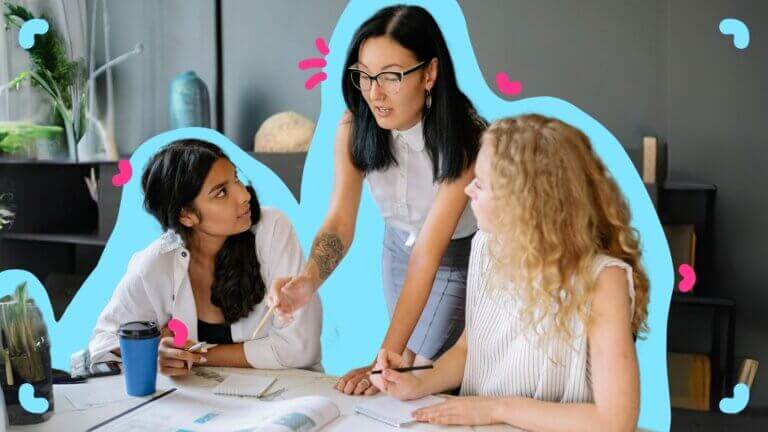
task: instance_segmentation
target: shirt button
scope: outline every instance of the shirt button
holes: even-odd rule
[[[187,253],[186,251],[182,251],[181,254],[181,256],[185,258],[187,257]]]

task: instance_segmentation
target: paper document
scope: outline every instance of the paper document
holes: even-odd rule
[[[338,407],[328,398],[316,396],[308,396],[281,402],[280,405],[285,408],[279,410],[278,414],[258,424],[254,424],[250,427],[236,429],[239,432],[315,432],[320,430],[340,415]]]
[[[213,394],[246,397],[260,397],[265,394],[268,389],[278,380],[274,377],[268,377],[251,375],[231,374],[222,382],[213,389]]]
[[[114,388],[106,386],[100,386],[85,384],[67,384],[65,385],[57,385],[57,387],[71,403],[76,410],[84,410],[133,399],[123,390],[116,391]],[[166,389],[158,387],[156,394]]]
[[[387,395],[368,400],[355,406],[355,412],[382,422],[395,427],[400,427],[408,423],[415,422],[411,413],[417,409],[441,403],[444,399],[434,396],[428,396],[420,399],[408,401],[401,401],[393,398]]]
[[[178,391],[145,406],[98,429],[99,432],[130,432],[139,431],[176,432],[180,431],[195,432],[317,432],[340,415],[338,408],[329,398],[310,396],[276,402],[217,397],[209,393]]]

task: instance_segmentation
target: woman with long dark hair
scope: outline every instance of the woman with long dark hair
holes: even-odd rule
[[[297,274],[304,263],[301,249],[290,221],[277,210],[260,206],[254,190],[240,183],[235,167],[221,149],[212,144],[195,140],[173,142],[153,156],[142,175],[145,209],[158,220],[165,234],[132,257],[126,273],[100,317],[89,346],[92,363],[119,359],[119,343],[116,333],[122,323],[134,321],[154,321],[163,328],[172,317],[187,324],[190,341],[202,341],[218,345],[199,355],[174,347],[170,335],[161,340],[159,359],[160,372],[172,376],[188,374],[191,363],[221,366],[268,368],[301,368],[320,369],[320,336],[322,313],[319,297],[312,295],[307,307],[296,313],[291,323],[275,317],[254,336],[253,333],[268,310],[264,301],[268,287],[280,276]]]
[[[302,272],[284,285],[275,284],[270,297],[280,315],[290,315],[304,306],[337,266],[352,243],[363,182],[367,181],[385,221],[382,267],[384,290],[391,321],[382,349],[404,354],[410,364],[429,364],[455,343],[463,330],[467,267],[472,235],[478,229],[463,189],[471,180],[481,134],[485,126],[469,100],[458,87],[452,62],[445,40],[434,18],[422,7],[400,5],[382,9],[362,24],[354,36],[347,55],[342,91],[348,110],[339,124],[335,145],[335,182],[328,214],[314,241],[309,259]],[[335,388],[347,394],[371,394],[377,391],[367,379],[369,365],[350,372],[340,379]]]

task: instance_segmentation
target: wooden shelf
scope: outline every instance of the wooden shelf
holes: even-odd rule
[[[702,296],[695,294],[673,294],[671,302],[674,304],[683,304],[695,306],[727,307],[731,308],[735,306],[735,300],[728,298],[712,297]]]
[[[15,233],[9,232],[0,234],[0,239],[18,241],[44,242],[94,246],[104,247],[106,243],[107,239],[94,234],[51,234],[29,233]]]
[[[665,182],[662,187],[662,189],[669,190],[675,190],[679,191],[683,190],[700,191],[717,191],[717,186],[713,184],[696,183],[678,182]]]

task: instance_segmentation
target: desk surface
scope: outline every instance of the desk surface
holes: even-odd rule
[[[286,389],[275,400],[282,400],[311,395],[325,396],[335,402],[342,415],[325,428],[322,432],[362,431],[371,432],[392,432],[396,429],[363,416],[354,414],[353,407],[368,397],[362,396],[347,396],[332,389],[338,378],[315,372],[299,370],[287,370],[283,371],[218,368],[201,368],[200,371],[210,370],[224,374],[233,373],[273,376],[279,378],[270,390]],[[100,423],[142,402],[148,398],[130,398],[83,410],[78,408],[70,402],[67,395],[72,395],[70,385],[55,385],[54,390],[55,413],[47,422],[36,425],[10,427],[8,431],[35,431],[42,432],[81,431]],[[210,388],[216,385],[215,381],[195,375],[186,378],[173,380],[158,374],[158,391],[175,387],[188,391],[201,391],[210,392]],[[124,376],[116,376],[90,379],[87,384],[80,384],[95,393],[120,392],[124,395]],[[495,432],[520,430],[509,426],[461,427],[443,427],[426,424],[412,424],[404,430],[433,431],[437,430]]]

